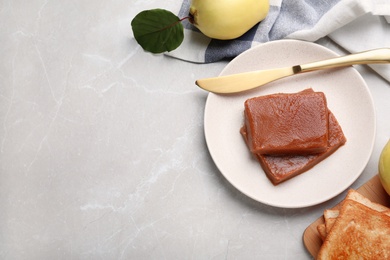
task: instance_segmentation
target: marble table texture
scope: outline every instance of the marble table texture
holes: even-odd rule
[[[344,197],[345,192],[331,200],[316,206],[299,209],[276,208],[253,201],[235,189],[216,168],[208,152],[203,133],[203,114],[207,93],[193,85],[197,78],[216,76],[226,65],[227,61],[210,64],[193,64],[165,56],[146,54],[133,38],[130,21],[140,11],[159,7],[174,11],[179,9],[180,1],[135,0],[127,1],[52,1],[42,0],[16,1],[2,0],[0,6],[0,259],[311,259],[302,242],[302,235],[306,227],[321,215],[324,209],[334,205]],[[365,66],[357,66],[372,92],[377,116],[377,131],[373,153],[362,175],[351,187],[357,188],[377,173],[377,164],[380,152],[390,136],[390,85]],[[342,53],[341,49],[326,38],[318,43]]]

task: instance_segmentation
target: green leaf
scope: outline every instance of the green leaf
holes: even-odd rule
[[[144,50],[154,53],[160,53],[173,50],[180,46],[184,38],[183,26],[180,19],[172,13],[163,9],[154,9],[141,12],[135,16],[131,23],[134,36],[137,42],[141,45]]]

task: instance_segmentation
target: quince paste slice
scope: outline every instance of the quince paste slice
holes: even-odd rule
[[[328,143],[328,115],[327,102],[324,93],[306,90],[301,92],[292,94],[282,93],[274,94],[252,98],[245,101],[245,124],[248,135],[248,145],[252,153],[273,155],[300,154],[314,154],[323,152],[327,149]]]

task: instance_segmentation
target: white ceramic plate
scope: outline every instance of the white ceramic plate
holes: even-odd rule
[[[249,197],[262,203],[278,207],[291,208],[297,208],[315,205],[330,199],[347,189],[361,174],[369,160],[373,147],[375,135],[375,114],[372,98],[368,88],[360,74],[352,67],[314,72],[294,76],[273,82],[251,91],[232,95],[219,95],[210,93],[206,102],[204,123],[206,140],[211,155],[217,167],[231,184]],[[244,101],[251,97],[281,92],[291,93],[300,91],[307,88],[312,88],[316,91],[323,91],[327,98],[329,109],[334,113],[342,128],[347,139],[347,143],[326,159],[318,164],[308,171],[276,186],[269,181],[258,162],[251,155],[239,131],[243,123]],[[259,69],[266,69],[296,65],[338,56],[337,54],[317,44],[292,40],[280,40],[259,45],[243,53],[230,62],[220,75],[225,75]]]

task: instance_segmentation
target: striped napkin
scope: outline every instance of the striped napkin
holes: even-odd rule
[[[236,39],[227,41],[211,39],[205,36],[191,24],[184,20],[184,40],[181,46],[167,55],[190,62],[201,63],[209,63],[233,58],[249,48],[262,43],[282,39],[295,39],[314,42],[326,36],[330,38],[347,51],[352,53],[372,49],[384,47],[390,47],[390,0],[329,0],[325,1],[311,0],[270,0],[270,9],[266,18],[242,36]],[[390,82],[390,71],[387,65],[369,65],[384,78]],[[191,0],[183,0],[178,16],[183,17],[188,15]]]

